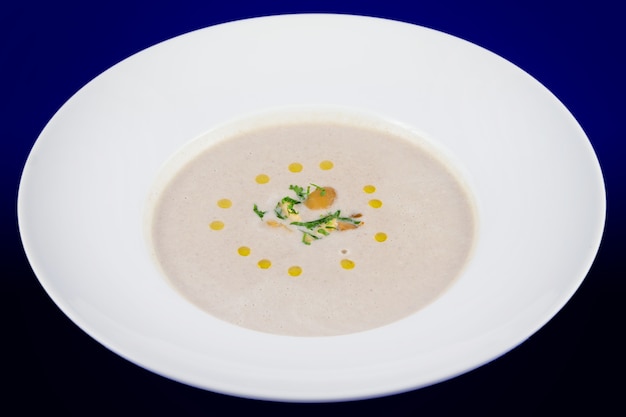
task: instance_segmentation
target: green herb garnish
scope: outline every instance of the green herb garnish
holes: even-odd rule
[[[262,219],[266,212],[267,211],[263,211],[259,210],[257,205],[255,204],[254,203],[253,211]]]
[[[320,196],[324,197],[326,193],[326,192],[325,188],[322,187],[312,183],[310,184],[320,190]]]
[[[282,202],[278,202],[274,210],[276,217],[282,220],[286,219],[286,218],[283,214],[283,207],[281,203]]]
[[[319,240],[320,238],[311,233],[301,230],[301,231],[303,234],[302,239],[302,243],[304,243],[306,245],[311,245],[312,241],[315,240]]]
[[[310,187],[307,187],[306,191],[304,188],[297,185],[290,185],[289,189],[295,192],[300,201],[301,202],[305,201],[310,193]]]
[[[290,185],[289,190],[293,191],[295,196],[286,196],[279,200],[274,209],[274,213],[277,219],[282,220],[283,227],[293,226],[299,230],[302,234],[302,243],[309,246],[314,241],[330,235],[334,230],[347,230],[341,226],[341,223],[348,223],[357,226],[363,222],[354,219],[361,216],[360,214],[349,217],[342,217],[340,209],[321,216],[317,219],[309,221],[288,221],[295,219],[299,219],[299,213],[295,207],[299,204],[304,203],[310,196],[312,187],[319,191],[320,196],[326,196],[326,189],[318,185],[312,183],[305,188],[297,185]],[[261,211],[255,203],[254,207],[254,211],[262,220],[266,212]]]
[[[287,213],[292,214],[299,214],[297,213],[299,212],[294,209],[294,205],[302,203],[301,202],[301,201],[293,199],[293,198],[287,196],[280,200],[282,204],[286,204],[287,209]]]
[[[338,218],[340,214],[340,210],[338,210],[334,213],[330,213],[325,216],[320,218],[316,220],[305,222],[291,222],[290,225],[301,226],[311,230],[318,226],[329,222],[333,220]]]
[[[350,223],[356,225],[358,225],[362,222],[351,217],[337,217],[337,219],[339,222],[343,222]]]

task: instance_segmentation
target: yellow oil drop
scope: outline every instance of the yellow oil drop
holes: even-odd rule
[[[228,199],[221,199],[217,201],[217,205],[218,207],[226,209],[231,207],[232,206],[232,202]]]
[[[292,267],[288,268],[288,274],[291,276],[296,277],[302,274],[302,268],[299,266],[290,266]]]
[[[258,263],[258,267],[262,269],[269,269],[271,266],[271,261],[267,259],[261,259]]]
[[[225,225],[224,226],[224,222],[217,220],[210,223],[209,226],[212,230],[218,231],[223,229]]]
[[[268,175],[264,174],[260,174],[256,176],[255,181],[259,184],[265,184],[269,182],[270,181],[270,177]]]
[[[240,246],[237,251],[239,255],[244,256],[249,256],[251,251],[249,247],[245,246]]]
[[[383,204],[382,201],[381,201],[377,199],[373,199],[368,202],[368,204],[373,208],[378,208],[382,207]]]
[[[297,162],[293,162],[295,163],[291,163],[288,167],[289,171],[295,173],[301,172],[303,168],[302,164],[301,164]]]
[[[372,185],[366,185],[363,187],[363,191],[366,193],[370,194],[375,192],[376,191],[376,187]]]
[[[355,266],[355,262],[351,260],[347,259],[342,259],[340,262],[341,267],[348,270],[353,269]]]
[[[325,161],[320,162],[319,167],[323,170],[329,170],[333,168],[334,166],[333,162],[328,160],[323,160]]]
[[[386,234],[382,232],[379,232],[374,235],[374,239],[379,242],[383,242],[387,240],[387,236]]]

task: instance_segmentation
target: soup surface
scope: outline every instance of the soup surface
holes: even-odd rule
[[[257,331],[294,336],[332,336],[367,330],[388,324],[413,314],[443,293],[460,274],[470,255],[475,235],[475,213],[467,190],[441,160],[412,141],[384,130],[337,122],[299,122],[272,125],[239,133],[210,145],[175,173],[161,192],[153,210],[151,237],[155,256],[169,282],[188,300],[217,318]]]

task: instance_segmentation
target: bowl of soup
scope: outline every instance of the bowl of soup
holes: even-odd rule
[[[602,174],[589,140],[568,110],[548,90],[522,70],[493,53],[453,36],[411,24],[361,16],[305,14],[248,19],[201,29],[155,45],[115,65],[87,84],[62,106],[42,132],[29,155],[20,184],[18,207],[20,232],[27,256],[40,283],[60,309],[89,335],[120,356],[165,377],[203,389],[245,397],[285,401],[335,401],[386,395],[427,386],[469,371],[510,351],[549,321],[577,290],[593,261],[603,232],[605,203]]]

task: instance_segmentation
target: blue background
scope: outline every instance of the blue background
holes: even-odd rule
[[[2,378],[4,385],[0,410],[19,405],[24,415],[42,405],[47,413],[61,413],[65,416],[106,415],[155,415],[202,416],[254,412],[304,416],[349,414],[380,416],[455,415],[472,412],[484,416],[561,415],[574,412],[598,415],[623,414],[624,360],[624,272],[623,249],[625,188],[622,161],[624,155],[625,73],[626,31],[618,1],[471,1],[287,1],[247,2],[189,1],[114,1],[3,2],[0,8],[0,89],[1,197],[2,325]],[[65,317],[43,291],[24,256],[17,229],[16,200],[19,177],[29,151],[45,124],[68,98],[101,72],[134,53],[172,37],[207,26],[248,17],[295,12],[332,12],[371,15],[414,23],[446,32],[490,49],[524,69],[550,89],[573,113],[591,140],[603,168],[607,188],[608,214],[605,236],[594,266],[578,292],[559,314],[524,344],[485,366],[454,379],[424,389],[382,398],[335,404],[286,404],[236,398],[192,388],[150,373],[106,350]]]

